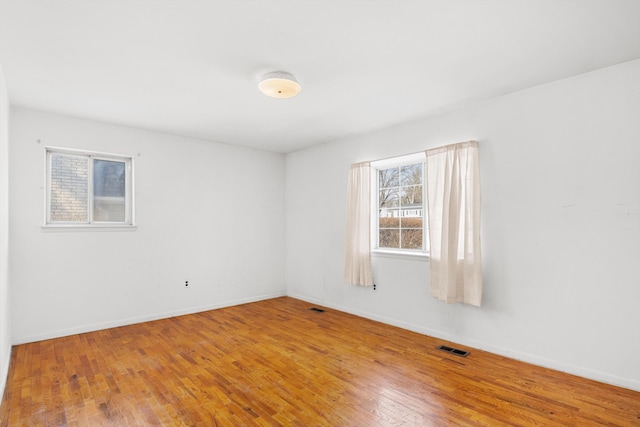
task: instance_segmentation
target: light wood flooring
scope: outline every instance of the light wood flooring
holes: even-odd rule
[[[10,371],[0,413],[0,426],[364,426],[593,426],[640,426],[640,393],[549,370],[466,347],[455,346],[472,352],[466,359],[437,350],[437,345],[456,345],[330,309],[322,313],[310,310],[312,304],[285,297],[228,308],[17,346],[13,350]]]

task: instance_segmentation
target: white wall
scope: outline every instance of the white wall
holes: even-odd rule
[[[8,271],[9,265],[8,254],[9,232],[9,202],[8,198],[9,188],[8,178],[9,174],[8,166],[9,162],[9,136],[8,132],[9,120],[9,104],[2,67],[0,65],[0,400],[3,394],[8,372],[11,348],[10,323],[9,278]]]
[[[640,60],[635,61],[500,97],[468,108],[291,154],[286,158],[286,282],[289,295],[515,358],[638,390],[640,386],[640,203]],[[384,257],[373,257],[376,290],[342,284],[345,199],[349,163],[404,154],[471,139],[479,140],[483,199],[484,300],[482,308],[460,305],[447,305],[428,296],[428,262]]]
[[[10,257],[12,296],[13,342],[20,343],[267,298],[284,295],[284,155],[277,154],[21,109],[13,109],[11,118],[10,173],[11,222]],[[135,231],[56,231],[43,229],[44,146],[55,146],[131,155],[135,156],[136,216],[138,227]]]

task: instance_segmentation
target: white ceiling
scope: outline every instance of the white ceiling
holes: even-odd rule
[[[293,0],[0,0],[0,57],[12,105],[82,117],[180,135],[286,153],[428,115],[517,90],[634,59],[640,58],[640,0],[323,0],[315,1]],[[304,88],[296,98],[285,100],[267,98],[256,89],[259,76],[275,69],[294,73]]]

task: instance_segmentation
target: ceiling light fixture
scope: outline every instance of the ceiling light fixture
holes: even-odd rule
[[[261,92],[269,97],[282,99],[294,97],[301,91],[301,86],[292,74],[282,71],[274,71],[276,72],[271,72],[264,75],[261,80],[258,87]]]

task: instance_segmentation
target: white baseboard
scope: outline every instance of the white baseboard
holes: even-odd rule
[[[72,335],[128,325],[167,318],[206,311],[260,301],[285,296],[285,291],[260,295],[258,296],[227,301],[165,312],[133,317],[106,322],[92,324],[71,328],[45,332],[46,333],[24,336],[16,336],[12,337],[12,344],[16,345],[56,338]]]
[[[0,402],[2,401],[6,384],[8,377],[9,370],[11,358],[11,352],[13,347],[9,346],[6,357],[3,360],[5,361],[1,367],[0,376]]]
[[[445,332],[424,327],[399,320],[354,309],[336,304],[332,304],[304,295],[288,292],[287,296],[352,314],[361,317],[377,321],[432,337],[449,341],[524,362],[543,367],[548,368],[604,383],[629,389],[640,392],[640,381],[621,377],[603,372],[563,363],[528,353],[500,347],[453,335]]]

